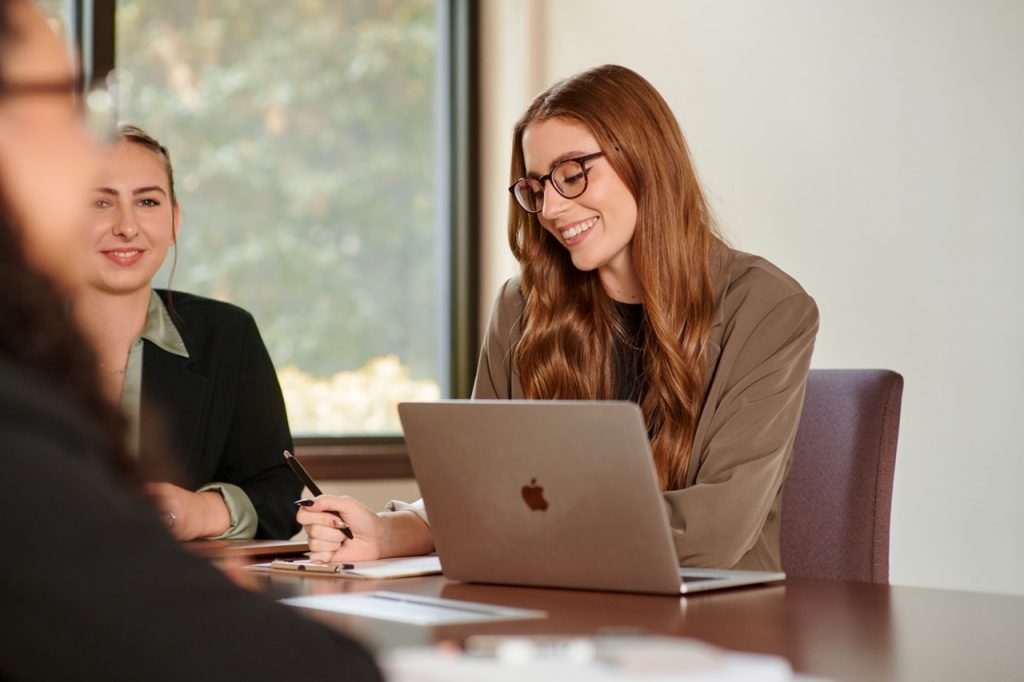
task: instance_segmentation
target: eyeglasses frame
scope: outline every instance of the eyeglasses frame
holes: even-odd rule
[[[528,213],[536,215],[544,209],[531,210],[524,206],[514,190],[521,182],[529,180],[537,180],[543,189],[548,181],[558,194],[567,199],[575,199],[585,193],[589,183],[589,169],[583,163],[605,155],[605,151],[599,151],[591,154],[562,160],[551,168],[551,172],[544,176],[538,178],[522,177],[516,180],[508,189],[520,207]],[[579,193],[572,196],[568,196],[560,190],[556,183],[552,180],[552,176],[559,167],[568,163],[578,163],[584,171],[584,183],[583,188]]]
[[[96,139],[101,142],[109,142],[114,139],[116,132],[116,121],[112,112],[113,98],[106,87],[98,87],[84,93],[84,80],[80,75],[62,79],[31,81],[0,81],[0,100],[11,97],[28,96],[56,96],[69,95]],[[103,117],[102,131],[98,130],[95,121],[89,120],[97,117]]]
[[[0,81],[0,99],[19,96],[48,95],[68,95],[77,100],[81,97],[81,78],[69,77],[70,78],[27,82],[21,81]]]

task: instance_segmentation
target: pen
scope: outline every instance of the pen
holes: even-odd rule
[[[315,496],[319,496],[323,494],[321,490],[309,475],[301,464],[289,451],[285,450],[283,454],[289,466],[295,474],[304,485]],[[348,539],[354,539],[353,532],[344,521],[340,513],[333,511],[327,512],[342,520],[344,525],[340,529]]]
[[[274,560],[270,565],[271,568],[292,571],[320,573],[340,573],[346,570],[350,570],[355,568],[354,564],[349,563],[337,564],[331,564],[303,563],[295,561],[283,560]]]

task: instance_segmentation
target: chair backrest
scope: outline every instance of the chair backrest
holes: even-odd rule
[[[810,370],[803,410],[795,441],[792,466],[782,495],[781,546],[783,568],[789,576],[858,581],[888,584],[890,512],[903,387],[903,376],[888,370]]]

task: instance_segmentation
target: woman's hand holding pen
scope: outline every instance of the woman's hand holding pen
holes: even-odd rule
[[[303,525],[309,544],[311,560],[326,562],[346,562],[375,560],[381,558],[383,541],[386,530],[385,524],[377,514],[363,504],[348,496],[321,495],[312,500],[299,501],[298,522]],[[350,540],[341,529],[346,523],[353,536]],[[330,512],[340,513],[340,518]]]

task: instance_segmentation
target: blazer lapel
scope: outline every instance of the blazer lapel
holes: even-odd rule
[[[144,417],[141,426],[140,449],[144,459],[146,454],[146,443],[163,435],[168,441],[161,450],[171,449],[188,480],[199,476],[207,414],[207,378],[201,374],[194,358],[184,358],[165,351],[151,343],[145,342],[143,354],[142,415],[154,414],[158,427]]]

